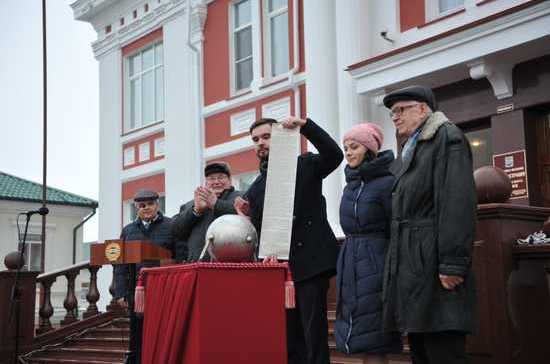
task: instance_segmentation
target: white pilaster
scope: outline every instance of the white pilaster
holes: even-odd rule
[[[359,61],[367,56],[368,48],[368,22],[363,21],[368,17],[368,4],[363,0],[348,0],[340,3],[335,7],[336,53],[337,62],[335,70],[338,84],[339,136],[338,143],[341,144],[341,139],[346,132],[355,124],[365,121],[365,112],[364,114],[365,102],[364,97],[357,93],[355,89],[355,84],[349,72],[344,71],[346,67]],[[343,184],[345,181],[344,168],[340,168],[340,176]]]
[[[165,78],[166,103],[165,108],[165,130],[166,164],[165,175],[166,211],[169,216],[177,212],[180,205],[192,198],[194,189],[201,183],[202,167],[202,153],[201,120],[199,104],[200,100],[199,69],[196,53],[187,45],[188,25],[186,16],[179,16],[166,23],[163,28],[164,44]]]
[[[121,162],[121,148],[120,144],[121,126],[121,108],[122,104],[121,95],[121,50],[114,50],[99,57],[99,100],[100,134],[99,163],[100,167],[99,176],[98,240],[115,239],[119,237],[121,228],[121,184],[120,180]],[[112,276],[112,270],[110,266],[103,266],[98,273],[98,287],[101,295],[98,306],[102,311],[111,299],[108,290]]]
[[[337,76],[335,71],[337,66],[336,53],[335,16],[335,2],[331,0],[304,0],[304,35],[306,70],[306,104],[307,114],[338,142],[340,138],[338,104]],[[338,212],[342,188],[342,184],[338,173],[334,173],[324,180],[323,193],[327,201],[327,213],[329,221],[337,235],[341,235]]]

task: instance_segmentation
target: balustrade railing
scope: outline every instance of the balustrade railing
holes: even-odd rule
[[[88,291],[85,297],[88,304],[82,315],[83,319],[92,317],[100,313],[97,306],[100,295],[97,285],[97,273],[101,267],[97,266],[90,266],[89,261],[86,261],[57,270],[39,275],[36,280],[42,288],[39,311],[39,324],[35,334],[40,335],[46,333],[54,329],[51,319],[54,313],[54,309],[51,302],[51,288],[58,278],[64,276],[67,280],[67,290],[63,305],[66,311],[64,318],[60,322],[60,326],[64,326],[81,320],[78,316],[79,308],[75,288],[75,281],[82,271],[87,270],[90,275],[90,280],[88,286]],[[120,308],[113,298],[107,307],[107,311],[114,311]],[[113,295],[114,291],[114,281],[112,281],[108,291]]]

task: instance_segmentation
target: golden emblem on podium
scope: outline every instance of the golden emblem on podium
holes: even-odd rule
[[[119,243],[117,242],[111,242],[105,246],[105,255],[107,259],[111,262],[117,261],[121,254],[121,247]]]

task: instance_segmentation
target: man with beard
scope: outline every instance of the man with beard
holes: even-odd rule
[[[204,170],[205,180],[205,185],[197,187],[194,194],[194,199],[181,206],[179,214],[174,216],[173,229],[173,234],[178,242],[176,250],[176,259],[191,262],[198,261],[205,244],[205,236],[210,223],[218,217],[227,214],[235,214],[236,212],[233,206],[234,201],[237,196],[241,196],[241,192],[235,190],[231,181],[231,174],[229,165],[223,162],[213,162],[206,165]],[[208,258],[207,252],[205,257]]]
[[[292,116],[281,121],[282,126],[289,129],[300,127],[300,133],[315,146],[319,153],[305,153],[298,156],[294,206],[294,214],[289,257],[289,263],[295,283],[296,299],[296,309],[287,311],[287,343],[289,364],[329,364],[327,309],[326,297],[330,278],[335,274],[335,269],[337,252],[336,239],[327,219],[325,199],[322,194],[322,180],[337,168],[343,158],[343,153],[333,139],[310,119],[304,120]],[[272,125],[277,121],[273,119],[259,119],[249,129],[256,153],[260,161],[260,173],[243,198],[236,198],[235,206],[238,213],[249,217],[260,235],[261,231]],[[264,261],[276,261],[276,257],[269,257]]]

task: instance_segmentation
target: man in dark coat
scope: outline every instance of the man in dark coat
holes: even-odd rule
[[[141,240],[149,240],[154,244],[173,251],[174,249],[174,243],[171,231],[171,219],[162,215],[159,209],[159,196],[157,192],[148,189],[144,189],[137,192],[133,199],[137,210],[137,218],[123,228],[120,238],[124,241]],[[121,307],[128,307],[128,302],[133,307],[133,294],[138,273],[141,268],[157,265],[154,263],[149,263],[145,264],[136,264],[135,271],[136,276],[130,277],[132,270],[128,265],[114,265],[115,285],[115,298]],[[130,310],[130,351],[131,353],[126,362],[139,364],[141,356],[141,346],[143,319]]]
[[[181,206],[179,214],[173,216],[173,233],[178,243],[176,249],[176,259],[191,262],[197,261],[201,254],[205,244],[205,237],[207,229],[213,220],[220,216],[227,214],[236,214],[233,204],[236,197],[241,196],[241,192],[235,190],[231,182],[231,174],[229,165],[223,162],[214,162],[207,164],[204,171],[205,179],[205,186],[199,186],[195,191],[194,199]],[[205,258],[209,258],[208,253],[205,252]]]
[[[476,213],[476,201],[472,167],[472,156],[469,143],[462,132],[439,111],[432,90],[421,86],[413,86],[392,92],[384,98],[384,105],[391,110],[390,114],[399,135],[406,138],[401,157],[393,170],[396,175],[392,200],[391,241],[386,264],[384,283],[384,302],[385,328],[390,331],[397,330],[408,333],[413,363],[469,363],[465,351],[465,335],[473,331],[476,325],[475,308],[476,304],[474,278],[471,267]]]
[[[310,119],[304,120],[292,116],[280,122],[286,128],[300,127],[300,133],[315,146],[319,153],[304,153],[298,157],[294,207],[294,217],[292,229],[289,262],[295,283],[296,293],[296,310],[287,310],[287,339],[289,364],[329,364],[327,309],[326,301],[329,279],[334,274],[337,252],[336,239],[327,219],[325,199],[322,195],[322,180],[337,168],[343,158],[343,153],[331,137]],[[249,215],[259,234],[261,230],[272,124],[277,122],[273,119],[261,119],[252,124],[250,131],[257,155],[260,160],[260,174],[250,187],[243,199],[236,198],[236,207],[239,213]]]

